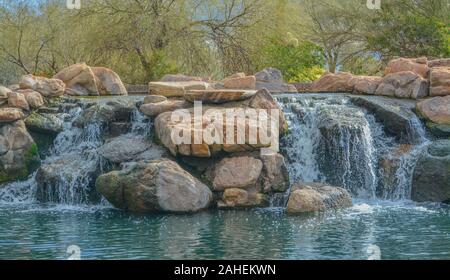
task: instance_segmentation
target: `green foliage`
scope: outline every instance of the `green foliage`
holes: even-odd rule
[[[280,69],[282,72],[286,81],[290,82],[313,81],[323,73],[324,59],[322,55],[321,50],[318,46],[310,42],[304,42],[298,43],[295,38],[290,38],[288,43],[286,43],[279,40],[272,40],[263,48],[261,56],[261,63],[259,66],[260,69],[267,67],[274,67]]]
[[[340,70],[346,72],[350,72],[356,75],[382,75],[382,71],[383,67],[381,60],[376,58],[372,53],[368,55],[364,55],[352,57],[352,58],[344,62]]]
[[[164,75],[172,73],[178,73],[178,66],[175,61],[171,60],[166,53],[162,50],[155,50],[150,56],[149,62],[150,64],[150,70],[151,70],[147,78],[150,80],[156,80],[162,78]]]

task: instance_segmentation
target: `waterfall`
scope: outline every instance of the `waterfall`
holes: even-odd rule
[[[412,118],[409,134],[414,141],[414,145],[409,145],[407,150],[401,151],[395,159],[392,156],[399,147],[394,138],[386,135],[384,128],[375,118],[364,109],[353,105],[345,95],[283,95],[276,98],[284,112],[289,125],[290,132],[282,141],[282,152],[286,155],[291,182],[323,182],[346,188],[354,197],[369,199],[377,198],[390,199],[409,199],[413,171],[418,157],[427,140],[421,122],[416,118]],[[388,166],[389,174],[380,167],[381,162]]]

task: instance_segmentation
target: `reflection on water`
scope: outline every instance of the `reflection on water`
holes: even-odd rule
[[[133,215],[107,208],[76,208],[72,207],[40,208],[34,209],[31,205],[12,208],[11,205],[0,208],[0,259],[64,259],[68,257],[66,250],[69,245],[77,245],[82,249],[81,258],[86,259],[348,259],[368,259],[367,248],[372,245],[380,246],[383,259],[450,259],[450,208],[439,205],[417,205],[410,202],[397,203],[357,201],[353,208],[332,213],[301,216],[287,216],[279,209],[261,209],[249,211],[217,211],[205,212],[192,215]]]

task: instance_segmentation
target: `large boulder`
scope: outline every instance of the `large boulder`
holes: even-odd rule
[[[0,130],[0,183],[2,183],[19,179],[24,179],[36,169],[39,163],[39,157],[37,147],[34,141],[27,131],[23,121],[20,120],[13,123],[1,125]]]
[[[355,77],[351,73],[343,72],[337,73],[326,73],[319,79],[314,82],[312,86],[312,92],[331,92],[333,93],[338,92],[346,92],[350,93],[353,92],[353,85],[349,82]]]
[[[43,77],[33,76],[32,74],[23,76],[21,80],[19,85],[21,89],[30,89],[38,92],[46,97],[58,97],[64,94],[65,90],[65,84],[60,79],[54,78],[50,79]]]
[[[304,213],[320,211],[325,211],[331,209],[338,209],[350,207],[352,206],[352,200],[349,194],[345,189],[331,186],[321,183],[301,183],[293,186],[291,190],[287,206],[286,211],[291,214]]]
[[[107,141],[104,145],[100,147],[98,151],[101,156],[106,159],[110,162],[115,164],[119,164],[132,161],[150,160],[159,159],[165,155],[165,150],[161,147],[154,144],[150,141],[142,137],[135,135],[129,135],[122,135],[111,139]]]
[[[24,114],[21,109],[15,108],[0,108],[0,124],[3,123],[7,123],[16,121],[21,119],[24,118]]]
[[[151,117],[156,117],[161,114],[167,112],[171,112],[180,109],[192,107],[192,104],[184,100],[168,100],[164,101],[155,103],[147,103],[140,106],[140,111],[145,115]]]
[[[428,62],[426,57],[422,57],[420,58],[400,58],[392,60],[389,62],[385,69],[385,75],[401,72],[410,71],[426,79],[428,77],[429,71]]]
[[[10,92],[8,96],[8,104],[11,108],[12,107],[18,108],[23,110],[28,111],[30,110],[30,107],[26,99],[24,94],[16,92]]]
[[[29,130],[34,132],[48,134],[56,135],[63,130],[63,120],[55,114],[41,113],[35,111],[28,116],[25,120],[26,125]]]
[[[149,95],[161,95],[167,97],[183,97],[188,90],[204,90],[208,88],[208,84],[204,82],[200,81],[189,81],[185,82],[149,82]]]
[[[254,75],[256,79],[256,90],[266,89],[273,93],[296,93],[297,91],[296,87],[292,85],[288,84],[284,82],[282,74],[280,70],[273,68],[267,68],[259,72]]]
[[[120,78],[119,75],[110,69],[103,67],[91,67],[92,71],[96,78],[98,91],[99,91],[100,95],[128,95],[127,91]]]
[[[430,96],[443,96],[450,95],[450,67],[435,67],[437,68],[432,68],[430,72]]]
[[[143,104],[158,103],[163,102],[168,100],[167,97],[159,95],[147,95],[149,96],[145,96],[143,103]]]
[[[103,67],[91,67],[83,63],[78,63],[65,68],[56,74],[54,78],[62,80],[66,86],[66,94],[70,95],[81,96],[115,95],[127,95],[127,91],[120,78],[117,73],[116,73],[110,69]]]
[[[223,90],[188,90],[184,96],[185,100],[192,102],[197,101],[201,101],[204,103],[209,103],[218,104],[236,101],[240,101],[248,99],[252,97],[257,93],[253,90],[239,90],[225,89]]]
[[[99,92],[97,86],[97,82],[94,74],[92,70],[89,66],[84,63],[78,63],[65,68],[56,74],[54,78],[62,80],[66,86],[66,94],[70,95],[83,96],[87,96],[91,95],[94,96],[98,96]]]
[[[353,88],[353,93],[358,94],[363,94],[374,95],[378,87],[382,81],[382,77],[374,76],[355,76],[349,80],[349,86]]]
[[[227,78],[223,80],[223,82],[225,89],[243,89],[254,90],[256,87],[256,80],[255,76],[246,76],[244,77],[239,77]]]
[[[440,140],[433,143],[426,148],[421,155],[416,165],[414,172],[412,184],[412,200],[420,202],[441,202],[450,203],[450,140]]]
[[[251,190],[247,190],[239,188],[227,188],[223,193],[221,197],[216,204],[219,209],[224,209],[247,208],[267,206],[268,201],[267,195],[257,192]]]
[[[428,81],[419,75],[411,71],[404,71],[402,72],[397,72],[386,75],[383,79],[381,83],[378,87],[375,93],[376,95],[403,98],[419,99],[428,96],[429,86]]]
[[[420,115],[426,119],[427,127],[431,129],[432,132],[438,136],[450,136],[450,95],[443,97],[436,97],[424,100],[418,103],[417,104],[417,110]]]
[[[202,210],[209,207],[212,201],[213,196],[209,188],[184,170],[175,162],[168,160],[156,160],[152,161],[144,161],[128,166],[125,170],[111,172],[100,176],[96,182],[96,189],[111,203],[116,207],[127,211],[144,213],[151,212],[174,212],[178,213],[195,212]]]

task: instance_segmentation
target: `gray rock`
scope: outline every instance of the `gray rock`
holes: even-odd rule
[[[432,143],[427,147],[421,155],[416,165],[413,176],[412,189],[412,200],[420,202],[441,202],[450,203],[450,140],[441,140]]]
[[[118,164],[131,161],[137,161],[145,159],[150,160],[161,158],[162,156],[166,154],[165,149],[162,148],[154,144],[148,140],[138,136],[129,134],[131,135],[123,135],[112,139],[99,148],[99,154],[105,158],[109,161],[113,163]]]
[[[352,201],[350,195],[345,189],[331,186],[321,183],[301,183],[295,185],[292,187],[286,211],[291,214],[304,213],[320,211],[324,211],[332,209],[337,209],[351,207],[352,205]]]
[[[102,104],[102,102],[96,103],[84,110],[82,114],[75,120],[74,125],[77,127],[83,127],[90,123],[96,122],[100,124],[106,124],[115,121],[128,121],[131,117],[133,111],[136,107],[136,102],[132,100],[124,98],[117,98],[115,99]]]
[[[175,162],[168,160],[156,160],[152,161],[142,161],[130,166],[126,169],[112,172],[102,175],[97,179],[96,186],[98,191],[111,203],[116,207],[125,210],[133,212],[176,212],[180,213],[191,212],[196,212],[209,207],[212,201],[212,194],[209,188],[184,170]]]
[[[40,133],[44,133],[57,134],[63,130],[63,123],[62,119],[58,117],[59,116],[55,114],[41,113],[34,112],[25,119],[25,123],[28,129],[32,131]]]

